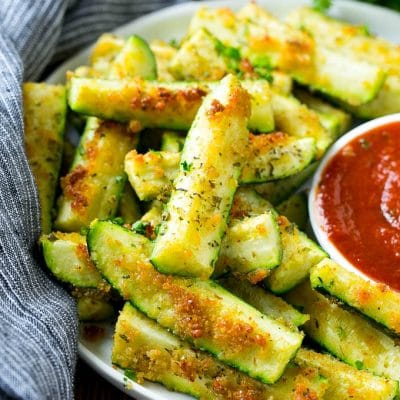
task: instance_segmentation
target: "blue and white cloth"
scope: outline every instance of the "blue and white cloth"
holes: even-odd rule
[[[181,1],[155,0],[0,0],[0,398],[66,400],[73,398],[73,382],[77,351],[77,335],[78,327],[76,309],[73,299],[42,270],[37,261],[36,242],[40,234],[40,220],[37,190],[24,152],[22,99],[21,86],[23,81],[39,79],[48,66],[68,57],[82,47],[94,41],[99,35],[141,15]]]

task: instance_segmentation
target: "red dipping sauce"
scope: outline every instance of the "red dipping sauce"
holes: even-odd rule
[[[348,261],[368,276],[377,281],[385,283],[400,292],[400,122],[395,122],[373,129],[351,141],[330,160],[322,173],[316,199],[322,222],[322,227],[328,235],[329,239]]]

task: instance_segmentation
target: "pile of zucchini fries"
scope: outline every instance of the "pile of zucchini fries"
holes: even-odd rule
[[[37,183],[41,203],[43,235],[40,240],[44,260],[52,274],[76,296],[81,321],[102,321],[117,315],[112,361],[136,381],[150,380],[201,399],[255,400],[348,399],[394,399],[399,395],[400,349],[396,340],[400,332],[399,294],[385,285],[372,283],[334,263],[303,231],[307,223],[307,197],[297,190],[314,172],[320,158],[328,148],[350,125],[351,115],[368,118],[400,111],[400,49],[367,33],[364,29],[333,20],[309,8],[294,10],[283,23],[255,4],[251,3],[236,13],[226,9],[200,8],[192,18],[187,34],[178,47],[158,41],[148,44],[135,34],[127,39],[104,33],[93,47],[89,64],[68,73],[66,86],[29,83],[24,85],[25,132],[26,152]],[[84,128],[73,159],[69,159],[71,143],[63,136],[67,119]],[[52,211],[56,196],[56,216]]]

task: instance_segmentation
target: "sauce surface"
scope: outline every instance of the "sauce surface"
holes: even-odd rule
[[[352,141],[333,157],[323,172],[317,192],[317,200],[323,228],[331,241],[347,260],[367,275],[377,281],[385,283],[400,292],[400,123],[395,122],[372,130]]]

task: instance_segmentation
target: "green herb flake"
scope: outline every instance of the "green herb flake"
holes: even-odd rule
[[[173,47],[177,49],[179,48],[179,43],[177,39],[174,38],[172,39],[167,43],[172,47]]]
[[[149,222],[143,221],[136,221],[132,226],[131,230],[138,234],[145,235],[146,235],[146,229],[150,224]]]
[[[115,224],[119,225],[123,225],[125,221],[124,220],[122,217],[114,217],[116,218],[112,218],[111,221],[112,222]]]
[[[236,48],[228,46],[224,44],[219,40],[215,38],[215,49],[219,55],[238,61],[240,61],[241,57],[240,50]]]
[[[192,166],[192,163],[186,163],[188,162],[184,160],[184,161],[181,162],[182,169],[187,172],[189,172]]]

